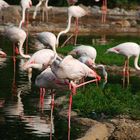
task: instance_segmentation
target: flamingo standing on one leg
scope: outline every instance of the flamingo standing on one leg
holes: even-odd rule
[[[70,55],[66,56],[62,61],[57,60],[57,59],[51,64],[51,68],[53,72],[58,78],[63,79],[68,79],[70,80],[69,87],[71,91],[69,102],[69,106],[68,119],[68,140],[70,139],[70,116],[72,101],[72,94],[74,94],[76,93],[76,89],[81,86],[91,82],[98,82],[96,81],[100,80],[100,76],[97,74],[91,69],[87,66],[76,59],[75,59]],[[95,78],[93,80],[85,82],[81,84],[78,85],[75,83],[78,79],[78,81],[83,78],[88,76],[89,77]]]
[[[75,16],[76,20],[75,35],[75,43],[74,43],[75,45],[77,41],[78,29],[78,19],[81,17],[86,16],[84,15],[88,14],[88,12],[84,10],[84,9],[79,6],[73,6],[75,5],[71,6],[68,8],[68,23],[67,28],[59,33],[57,37],[57,43],[56,43],[58,47],[59,43],[59,39],[62,34],[67,34],[65,33],[69,32],[71,24],[71,20],[73,16],[74,18]]]
[[[137,43],[131,42],[124,42],[126,43],[122,43],[114,47],[108,49],[107,52],[111,52],[125,56],[125,61],[123,69],[123,73],[124,77],[126,75],[128,76],[127,80],[127,84],[129,84],[129,58],[133,56],[134,57],[135,57],[134,61],[134,65],[137,70],[140,70],[140,67],[138,65],[138,61],[140,53],[140,47]]]

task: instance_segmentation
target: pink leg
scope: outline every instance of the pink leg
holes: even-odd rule
[[[69,99],[69,104],[68,117],[68,140],[70,140],[70,125],[71,113],[72,101],[72,94],[71,92]]]

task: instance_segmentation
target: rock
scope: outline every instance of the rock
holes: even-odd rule
[[[86,133],[84,137],[77,139],[78,140],[107,140],[109,135],[107,128],[105,124],[98,123],[96,124],[89,129]]]

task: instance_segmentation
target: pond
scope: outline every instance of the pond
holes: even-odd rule
[[[24,139],[37,140],[42,139],[49,140],[51,136],[53,140],[62,140],[67,139],[67,120],[60,118],[55,111],[51,116],[51,105],[50,107],[51,98],[49,95],[45,96],[44,106],[43,111],[40,107],[39,91],[36,87],[33,81],[29,81],[27,72],[22,69],[22,66],[26,60],[21,58],[17,56],[15,64],[13,61],[13,58],[11,57],[12,53],[12,45],[9,41],[5,40],[3,36],[0,36],[0,46],[9,56],[5,58],[0,58],[0,139],[5,140],[26,140]],[[80,129],[78,125],[72,124],[71,139],[76,139],[79,133],[80,133]],[[109,75],[109,82],[113,84],[117,83],[121,84],[120,80],[121,77]],[[80,42],[86,44],[91,44],[92,36],[87,36],[86,39],[79,38]],[[139,88],[137,83],[140,82],[140,79],[137,79],[136,84],[134,78],[132,76],[133,81],[133,85],[135,85],[133,89],[134,91]],[[29,54],[35,52],[37,49],[30,44]],[[100,38],[97,35],[96,38]],[[34,73],[37,75],[37,72]],[[32,78],[35,79],[35,76]]]

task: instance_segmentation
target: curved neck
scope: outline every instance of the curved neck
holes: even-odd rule
[[[25,22],[25,14],[26,8],[22,8],[22,20],[20,21],[19,28],[21,28],[23,23]]]
[[[26,55],[24,54],[22,49],[23,43],[20,42],[19,51],[20,55],[24,58],[31,58],[31,56],[30,55]]]
[[[71,20],[72,16],[70,14],[68,17],[68,23],[67,28],[59,33],[57,37],[56,44],[58,48],[59,43],[59,39],[61,35],[67,33],[70,29],[71,24]]]
[[[135,57],[134,61],[134,65],[137,70],[140,70],[140,66],[139,68],[138,63],[139,55]]]

